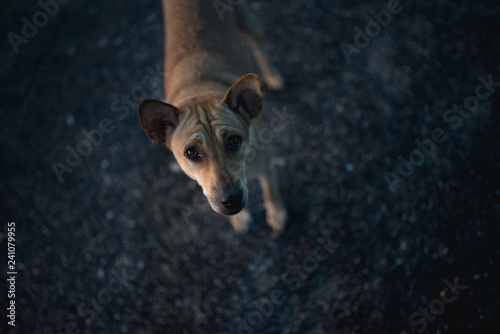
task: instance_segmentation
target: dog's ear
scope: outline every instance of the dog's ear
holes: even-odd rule
[[[264,94],[262,91],[262,83],[260,78],[255,74],[250,73],[242,77],[235,83],[230,88],[221,102],[222,104],[226,104],[231,110],[241,113],[247,113],[252,118],[257,117],[261,111]]]
[[[142,127],[154,143],[161,144],[167,144],[171,135],[178,124],[179,118],[179,110],[175,107],[167,103],[156,100],[145,100],[139,105],[138,110]]]

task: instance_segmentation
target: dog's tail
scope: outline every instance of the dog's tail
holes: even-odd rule
[[[169,7],[170,0],[162,0],[163,23],[164,29],[164,54],[163,61],[164,75],[165,77],[163,79],[164,83],[165,95],[165,100],[167,97],[166,76],[168,72],[167,56],[167,7]]]

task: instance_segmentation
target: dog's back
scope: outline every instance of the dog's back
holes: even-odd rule
[[[248,9],[245,2],[229,10],[218,12],[212,1],[202,0],[163,0],[164,21],[165,29],[165,66],[166,72],[165,87],[167,102],[174,104],[193,96],[216,90],[225,91],[240,77],[246,73],[255,72],[250,50],[245,43],[238,30],[238,12]]]

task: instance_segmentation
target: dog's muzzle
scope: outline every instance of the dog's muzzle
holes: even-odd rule
[[[222,205],[223,210],[222,214],[227,215],[233,215],[238,213],[244,208],[243,201],[243,191],[235,186],[230,192],[224,192],[220,197],[220,202]]]

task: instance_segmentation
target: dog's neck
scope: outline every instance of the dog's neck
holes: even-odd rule
[[[244,42],[237,30],[229,28],[236,25],[234,12],[227,12],[222,21],[210,0],[189,1],[179,0],[163,0],[165,20],[165,86],[166,99],[168,103],[175,105],[191,96],[202,95],[210,91],[226,92],[240,77],[246,74],[255,72],[253,67],[254,63],[251,57],[251,51],[248,44]]]
[[[177,99],[177,105],[182,109],[192,109],[198,106],[212,106],[221,101],[224,97],[224,93],[219,91],[206,91],[201,94],[199,89],[195,89],[193,95],[186,96],[184,99]]]
[[[205,95],[210,92],[217,92],[221,94],[225,94],[232,84],[238,80],[240,75],[239,71],[228,71],[226,66],[218,66],[220,61],[215,55],[204,52],[195,54],[182,59],[173,66],[169,66],[170,71],[167,70],[165,81],[165,89],[166,101],[173,105],[178,105],[187,99]],[[197,65],[200,61],[208,66],[201,68]]]

